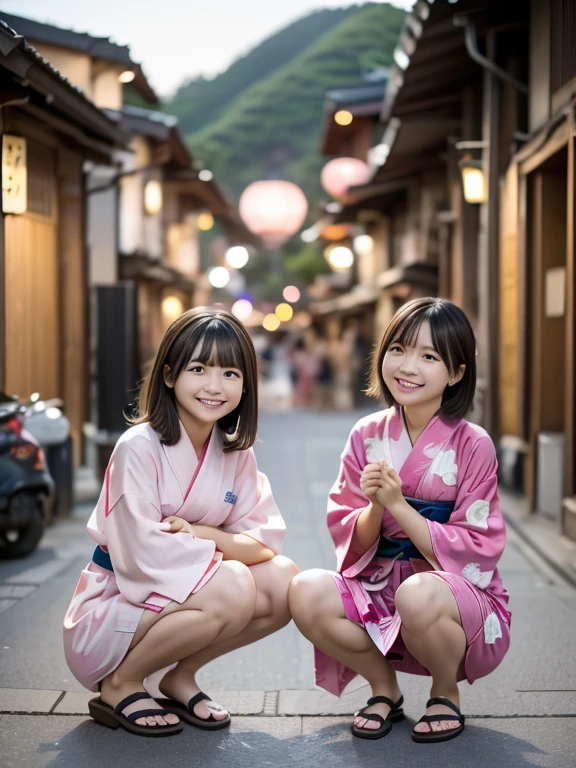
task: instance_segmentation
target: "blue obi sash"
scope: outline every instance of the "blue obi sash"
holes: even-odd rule
[[[109,553],[105,552],[100,546],[97,546],[94,551],[92,558],[92,561],[97,565],[103,568],[113,572],[114,570]]]
[[[379,542],[375,557],[400,560],[419,559],[426,559],[409,538],[403,539],[381,536]],[[440,523],[447,523],[455,505],[454,501],[429,501],[409,497],[405,497],[406,502],[417,511],[424,518]]]

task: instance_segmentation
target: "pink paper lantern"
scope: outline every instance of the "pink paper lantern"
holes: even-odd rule
[[[239,212],[242,219],[250,231],[260,236],[268,247],[277,247],[298,231],[304,222],[308,209],[308,205],[305,195],[299,187],[291,182],[279,180],[265,180],[252,183],[242,193],[239,204]]]
[[[330,160],[321,171],[321,184],[328,193],[337,198],[343,197],[347,192],[350,187],[366,184],[369,180],[370,176],[370,170],[367,164],[360,159],[348,157],[343,157]]]

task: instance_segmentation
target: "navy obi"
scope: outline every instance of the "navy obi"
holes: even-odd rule
[[[92,558],[92,561],[97,565],[101,567],[110,571],[114,571],[109,553],[105,552],[100,546],[97,546],[94,551]]]
[[[381,536],[375,556],[380,558],[404,560],[415,559],[425,559],[424,557],[410,539],[400,539]],[[428,501],[409,497],[405,497],[406,502],[417,511],[424,518],[440,523],[447,523],[455,505],[454,501]]]

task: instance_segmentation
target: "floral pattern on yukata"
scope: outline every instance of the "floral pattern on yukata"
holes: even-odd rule
[[[466,511],[466,520],[471,525],[486,530],[488,529],[488,523],[487,521],[490,509],[490,505],[488,501],[482,500],[481,499],[473,502]]]
[[[392,466],[392,459],[389,439],[385,436],[381,437],[376,436],[374,437],[365,439],[364,443],[366,450],[366,457],[368,462],[374,462],[383,461],[387,462],[389,466]]]
[[[448,486],[455,486],[457,482],[457,475],[456,452],[451,449],[444,451],[440,450],[435,456],[429,471],[430,473],[440,476],[444,484]]]
[[[484,623],[484,636],[486,644],[494,644],[497,639],[502,638],[502,630],[501,625],[496,613],[492,612],[487,617]]]
[[[462,569],[462,576],[468,580],[471,583],[481,589],[485,589],[490,583],[492,579],[494,571],[482,572],[478,563],[469,563]]]

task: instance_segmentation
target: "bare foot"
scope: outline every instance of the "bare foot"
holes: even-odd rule
[[[162,679],[159,689],[164,696],[179,702],[186,706],[190,699],[197,694],[201,690],[193,677],[191,678],[176,668],[167,673]],[[197,703],[193,709],[193,713],[199,718],[208,720],[211,714],[217,720],[223,720],[230,716],[228,711],[215,702],[204,700]]]
[[[381,724],[377,721],[367,719],[360,714],[354,720],[354,725],[358,728],[369,730],[375,730],[381,727]],[[390,706],[383,703],[378,703],[364,708],[364,712],[367,714],[371,713],[380,715],[385,720],[391,710]],[[398,701],[401,695],[400,689],[397,687],[392,693],[380,691],[372,693],[374,696],[379,695],[386,695],[394,702]]]
[[[114,707],[130,694],[146,691],[141,681],[119,681],[113,673],[101,682],[101,695],[102,701],[110,706]],[[154,727],[158,725],[174,725],[180,722],[177,715],[170,713],[163,715],[147,716],[140,718],[135,721],[138,725]],[[150,698],[137,701],[127,706],[122,710],[122,714],[126,716],[141,710],[154,709],[162,710],[163,708],[154,699]]]

